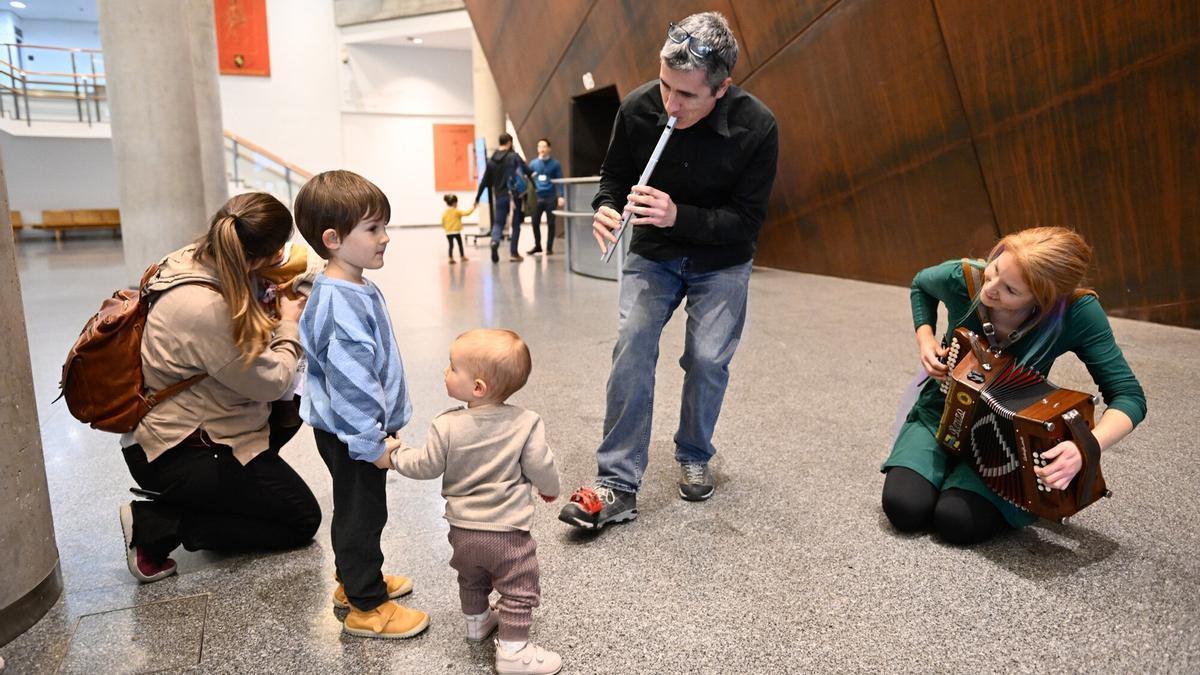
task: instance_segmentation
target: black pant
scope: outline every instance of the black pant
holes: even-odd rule
[[[540,228],[541,216],[545,212],[547,221],[547,237],[545,250],[552,253],[556,234],[556,217],[553,211],[557,206],[557,198],[555,193],[545,197],[538,195],[537,204],[533,213],[531,222],[534,236],[534,248],[541,248]]]
[[[149,463],[141,446],[136,444],[122,450],[133,479],[141,487],[161,494],[152,501],[133,501],[134,523],[133,543],[154,560],[164,560],[179,544],[192,551],[201,549],[231,551],[274,550],[300,546],[311,541],[321,521],[321,509],[307,484],[279,455],[279,449],[300,427],[281,424],[287,417],[287,410],[271,411],[271,447],[243,466],[233,455],[231,447],[213,442],[202,432],[198,432]]]
[[[453,259],[454,244],[457,241],[460,257],[465,257],[462,238],[460,233],[455,233],[453,234],[447,234],[446,236],[448,243],[448,254],[451,259]]]
[[[380,546],[381,534],[388,517],[385,486],[387,472],[370,463],[351,458],[348,447],[335,435],[313,428],[316,445],[332,477],[334,510],[331,525],[331,539],[338,579],[344,584],[348,599],[355,608],[366,612],[388,601],[388,591],[381,572],[384,557]]]
[[[920,474],[905,467],[891,467],[886,474],[882,496],[882,505],[885,513],[896,529],[903,532],[917,532],[925,530],[932,524],[943,540],[956,545],[969,545],[982,542],[1009,528],[1000,511],[984,497],[969,491],[953,488],[940,491]]]

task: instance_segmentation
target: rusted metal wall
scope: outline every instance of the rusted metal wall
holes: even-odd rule
[[[1177,0],[1048,0],[1044,2],[996,2],[981,0],[671,0],[465,0],[496,78],[505,107],[527,149],[542,135],[556,140],[556,155],[567,163],[571,100],[587,92],[583,77],[588,72],[596,89],[614,85],[621,96],[657,75],[657,57],[668,21],[713,8],[730,19],[743,51],[733,79],[768,104],[779,118],[782,145],[779,172],[756,262],[766,266],[905,285],[919,268],[948,258],[983,254],[1000,235],[1034,225],[1065,225],[1081,231],[1097,249],[1091,280],[1111,314],[1200,328],[1200,3]]]

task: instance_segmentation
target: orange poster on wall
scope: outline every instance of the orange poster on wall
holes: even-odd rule
[[[226,75],[270,76],[269,51],[265,0],[214,0],[216,32],[220,73]]]
[[[476,187],[472,166],[474,127],[470,124],[433,124],[433,139],[435,191],[474,191]]]

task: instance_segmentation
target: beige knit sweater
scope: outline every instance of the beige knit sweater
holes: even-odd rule
[[[444,412],[433,420],[424,448],[405,446],[392,452],[392,464],[401,474],[416,479],[443,478],[442,496],[447,500],[445,517],[452,525],[466,529],[496,531],[529,531],[533,523],[535,491],[543,495],[556,497],[561,490],[552,452],[546,442],[543,422],[536,413],[514,406],[503,404],[473,408],[457,408]]]
[[[245,366],[233,337],[230,310],[222,295],[210,287],[183,281],[201,279],[220,286],[213,273],[193,260],[193,245],[170,254],[149,287],[153,290],[168,289],[157,298],[149,311],[142,342],[143,373],[147,387],[155,391],[202,372],[210,376],[149,411],[132,435],[151,462],[199,428],[204,430],[213,441],[232,447],[235,456],[243,465],[268,448],[270,402],[279,399],[290,385],[301,352],[296,321],[281,321],[271,342],[258,357]]]

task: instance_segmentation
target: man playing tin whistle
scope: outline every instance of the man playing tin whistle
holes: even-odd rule
[[[637,517],[636,496],[648,460],[655,371],[662,329],[685,297],[687,318],[684,354],[680,362],[685,374],[679,423],[674,439],[676,460],[680,463],[679,496],[688,501],[708,500],[716,487],[708,464],[716,451],[711,442],[728,381],[728,366],[737,347],[744,323],[752,259],[776,172],[778,135],[775,117],[757,98],[733,85],[730,75],[738,57],[738,44],[724,16],[708,11],[670,25],[660,55],[660,78],[638,88],[622,101],[602,170],[593,223],[594,235],[603,252],[616,244],[623,211],[629,214],[630,249],[624,263],[620,292],[618,337],[607,387],[607,405],[595,484],[577,491],[558,516],[566,523],[591,530]],[[635,185],[671,117],[677,120],[646,185]]]

